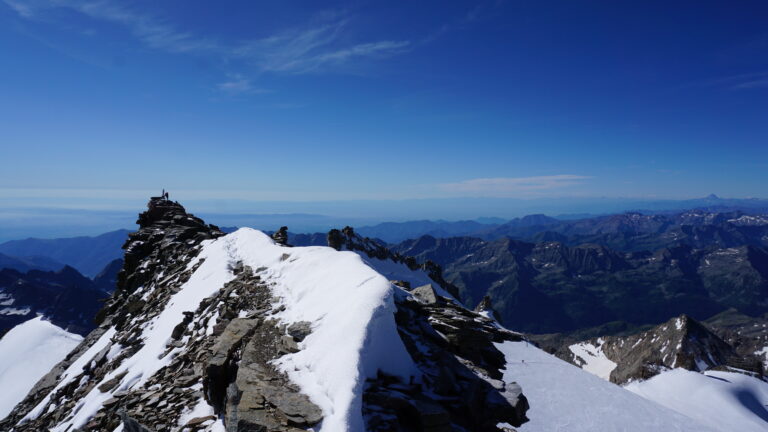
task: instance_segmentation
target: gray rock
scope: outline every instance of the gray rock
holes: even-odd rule
[[[421,302],[427,304],[436,304],[443,301],[437,294],[431,284],[427,284],[416,288],[411,291],[412,295]]]
[[[291,324],[287,329],[288,334],[297,342],[301,342],[312,332],[311,323],[304,321]]]

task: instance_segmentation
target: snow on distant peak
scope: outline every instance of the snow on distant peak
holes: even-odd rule
[[[606,380],[610,380],[610,373],[617,367],[616,363],[607,358],[602,349],[603,339],[598,339],[595,344],[587,342],[583,342],[576,344],[570,345],[569,349],[575,356],[574,360],[580,363],[582,369]]]
[[[754,216],[750,215],[743,215],[737,218],[727,220],[732,224],[740,226],[757,226],[768,225],[768,216],[764,215],[758,215]]]
[[[0,399],[0,419],[8,415],[15,405],[23,399],[38,380],[48,372],[82,341],[82,337],[76,334],[69,333],[49,322],[37,317],[18,325],[10,330],[0,341]]]

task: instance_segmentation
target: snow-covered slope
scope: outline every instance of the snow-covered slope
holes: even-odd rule
[[[276,365],[323,411],[323,431],[361,430],[363,423],[361,410],[363,385],[366,378],[375,376],[379,370],[392,375],[409,377],[416,372],[398,335],[394,319],[393,288],[388,280],[364,264],[361,258],[353,252],[339,252],[327,247],[285,248],[275,244],[270,237],[259,231],[244,228],[224,237],[205,242],[199,255],[188,267],[201,263],[190,278],[170,300],[163,311],[144,326],[142,349],[125,359],[99,382],[78,404],[78,409],[52,430],[60,431],[81,427],[117,392],[139,388],[183,350],[179,348],[168,352],[166,348],[176,324],[184,321],[184,311],[194,310],[202,300],[223,288],[234,276],[231,270],[238,261],[255,269],[261,269],[259,276],[271,286],[273,295],[280,299],[280,311],[273,316],[286,325],[302,322],[310,322],[312,331],[301,344],[299,351],[280,358]],[[111,391],[100,391],[99,386],[113,379],[120,381]],[[101,349],[109,348],[110,331],[95,345]],[[123,348],[112,344],[116,357]],[[30,418],[47,406],[45,400]],[[96,354],[99,350],[92,350],[83,357]],[[59,388],[68,383],[66,379],[59,383]]]
[[[715,430],[692,419],[641,397],[572,365],[525,342],[507,342],[496,344],[507,360],[504,381],[517,381],[525,390],[531,406],[527,414],[530,421],[519,427],[519,432],[593,432],[597,431],[624,432],[646,432],[653,431],[676,432],[711,432]]]
[[[692,418],[721,432],[765,432],[768,428],[768,383],[757,378],[739,373],[718,371],[709,371],[702,373],[679,369],[674,369],[660,374],[646,381],[629,383],[626,387],[628,390]]]
[[[35,383],[82,341],[82,337],[65,331],[38,316],[11,329],[0,341],[0,390],[0,419],[4,418],[26,395]]]
[[[244,228],[220,240],[227,253],[223,263],[240,261],[253,268],[267,268],[259,275],[272,284],[273,294],[279,298],[284,309],[274,316],[286,324],[311,322],[312,331],[302,343],[300,351],[281,357],[276,364],[323,410],[324,417],[322,431],[360,430],[364,427],[361,411],[363,386],[366,378],[375,377],[378,371],[409,379],[417,372],[398,334],[394,318],[394,289],[387,279],[365,264],[359,255],[352,252],[339,252],[327,247],[299,247],[288,249],[275,244],[271,239],[260,231]]]

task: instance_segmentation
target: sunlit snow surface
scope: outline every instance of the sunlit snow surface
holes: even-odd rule
[[[339,252],[329,247],[304,247],[286,248],[275,245],[269,237],[258,231],[245,228],[226,237],[233,237],[231,254],[253,268],[267,267],[261,274],[262,279],[274,284],[271,291],[281,299],[286,309],[276,316],[286,322],[308,321],[312,323],[312,333],[301,343],[299,352],[281,357],[277,364],[323,411],[322,431],[363,431],[362,406],[362,391],[366,377],[375,377],[378,370],[391,374],[405,377],[416,374],[416,369],[399,336],[394,318],[394,288],[386,278],[364,263],[361,257],[352,252]]]
[[[46,374],[82,341],[82,337],[75,334],[69,333],[49,322],[38,317],[18,325],[10,330],[0,341],[0,420],[8,415],[17,403],[21,401],[38,380]]]
[[[530,404],[527,415],[530,420],[517,429],[521,432],[681,432],[711,432],[715,431],[690,418],[643,398],[559,359],[525,342],[505,342],[495,345],[506,357],[507,367],[504,373],[504,381],[515,381],[520,384]]]
[[[660,374],[646,381],[632,383],[626,386],[628,390],[695,419],[700,422],[724,432],[766,432],[768,428],[768,383],[747,375],[732,372],[710,371],[703,373],[694,372],[682,369],[674,369]]]

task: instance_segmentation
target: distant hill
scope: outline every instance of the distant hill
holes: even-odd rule
[[[399,242],[404,240],[418,237],[424,235],[430,235],[436,237],[446,237],[470,235],[479,232],[490,230],[497,226],[496,224],[486,224],[471,220],[465,221],[457,221],[453,222],[440,220],[435,221],[429,220],[417,220],[419,221],[395,222],[386,222],[372,226],[368,226],[356,228],[356,232],[364,236],[374,238],[378,238],[391,243]]]
[[[0,253],[0,269],[8,268],[22,272],[26,272],[30,270],[34,270],[55,271],[63,268],[65,264],[44,256],[30,256],[20,257],[12,256]]]
[[[21,240],[13,240],[0,244],[0,253],[16,257],[45,257],[51,260],[73,267],[86,276],[94,278],[109,262],[122,257],[123,252],[121,246],[127,240],[128,230],[118,230],[92,237],[81,237],[50,239],[42,239],[32,238]]]

